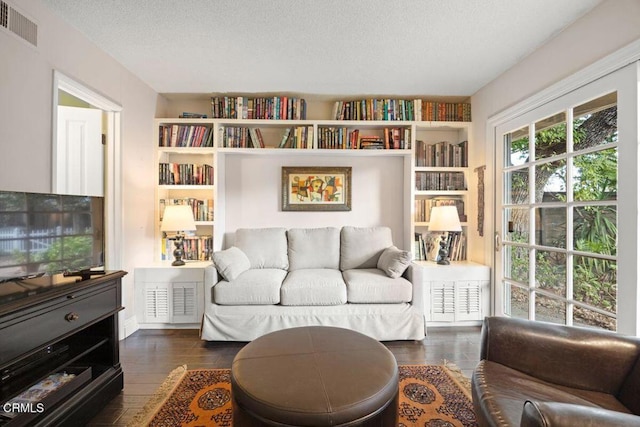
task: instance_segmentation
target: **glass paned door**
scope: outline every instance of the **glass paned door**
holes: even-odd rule
[[[496,261],[498,288],[500,293],[498,313],[516,317],[534,319],[563,324],[575,324],[616,331],[617,296],[618,180],[617,95],[615,91],[571,104],[567,99],[565,107],[560,100],[545,111],[542,107],[537,116],[535,111],[519,120],[511,130],[500,132],[497,137],[498,157],[502,161],[496,181],[503,192],[497,203],[497,227],[501,243]]]

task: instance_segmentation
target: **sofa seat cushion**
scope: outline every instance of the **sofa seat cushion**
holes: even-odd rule
[[[265,268],[273,268],[286,270],[289,266],[288,261],[286,228],[262,228],[250,229],[246,228],[244,229],[238,229],[235,234],[235,246],[242,250],[246,255],[249,260],[252,269]]]
[[[339,305],[347,303],[347,291],[346,286],[340,271],[336,269],[303,269],[289,272],[281,287],[281,296],[280,301],[282,305],[293,306],[313,306]]]
[[[520,425],[524,403],[528,400],[566,403],[594,407],[598,407],[624,413],[631,412],[611,394],[572,388],[547,382],[500,364],[486,360],[481,360],[474,371],[473,388],[474,408],[478,411],[483,411],[483,419],[500,421],[504,425]]]
[[[368,269],[352,269],[343,272],[343,277],[346,283],[347,289],[347,298],[349,303],[407,303],[412,301],[412,283],[402,277],[394,278],[388,277],[383,271],[376,268],[370,268]]]
[[[213,288],[213,299],[216,304],[227,305],[267,305],[278,304],[280,301],[280,289],[283,281],[288,273],[284,270],[278,269],[250,269],[239,275],[234,281],[230,282],[224,280],[217,283]]]
[[[385,249],[393,245],[391,229],[387,227],[358,227],[346,226],[342,228],[340,236],[340,269],[343,271],[360,268],[376,268],[380,256]]]
[[[326,227],[324,228],[303,228],[291,229],[287,231],[289,266],[290,271],[302,269],[338,269],[340,258],[340,229],[333,227]]]

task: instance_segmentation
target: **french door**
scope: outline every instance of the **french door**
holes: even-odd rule
[[[622,243],[637,246],[635,239],[622,238],[626,230],[637,235],[637,215],[623,213],[624,209],[637,210],[637,195],[624,202],[620,197],[622,188],[637,188],[637,182],[625,184],[624,180],[637,181],[637,165],[633,174],[621,174],[621,166],[633,163],[622,160],[622,156],[637,153],[637,141],[623,139],[625,134],[619,131],[619,113],[623,90],[624,73],[616,72],[499,125],[495,129],[496,166],[495,267],[495,314],[565,324],[617,330],[621,271],[620,248]],[[632,280],[623,294],[637,295],[637,282]],[[637,265],[626,265],[626,271],[636,270]],[[628,291],[636,285],[636,293]]]

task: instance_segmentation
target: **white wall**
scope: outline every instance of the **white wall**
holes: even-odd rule
[[[225,168],[225,185],[226,189],[225,204],[226,230],[233,231],[239,228],[256,227],[320,227],[349,225],[360,226],[389,226],[392,230],[394,242],[397,246],[409,249],[410,242],[403,241],[404,212],[404,169],[402,157],[378,157],[300,156],[258,156],[234,154],[226,155]],[[293,212],[281,210],[281,170],[282,166],[352,166],[352,210],[347,212]],[[225,238],[225,245],[233,244],[231,235]]]
[[[476,162],[472,167],[483,164],[488,166],[485,176],[485,204],[486,213],[484,242],[470,245],[474,252],[470,254],[471,259],[489,264],[492,260],[493,197],[494,193],[492,176],[494,172],[491,153],[492,140],[488,140],[486,124],[489,117],[533,95],[543,89],[565,78],[626,45],[640,38],[640,0],[607,0],[560,33],[543,46],[484,87],[472,96],[473,115],[472,140],[484,143],[477,146],[485,148],[484,153],[479,148],[470,158]],[[472,182],[473,189],[477,182]],[[477,238],[472,234],[470,238]]]
[[[122,151],[124,182],[123,200],[124,244],[122,250],[123,268],[131,273],[124,278],[123,295],[124,319],[133,316],[133,267],[151,261],[153,253],[153,208],[153,188],[152,133],[157,94],[108,55],[93,45],[90,41],[51,12],[37,0],[22,0],[10,2],[20,11],[38,24],[38,47],[36,48],[4,31],[0,31],[0,133],[0,189],[39,192],[49,192],[51,188],[53,69],[57,70],[82,83],[122,106]]]

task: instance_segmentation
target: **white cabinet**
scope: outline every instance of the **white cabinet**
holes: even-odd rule
[[[135,269],[134,274],[137,313],[139,327],[143,329],[166,328],[199,328],[204,309],[204,269],[211,262],[187,262],[184,266],[174,267],[169,262]]]
[[[453,262],[449,265],[439,265],[434,262],[424,261],[416,261],[416,269],[419,275],[418,280],[422,280],[425,286],[425,317],[428,325],[432,326],[476,323],[482,320],[489,312],[489,301],[490,267],[467,261]]]

